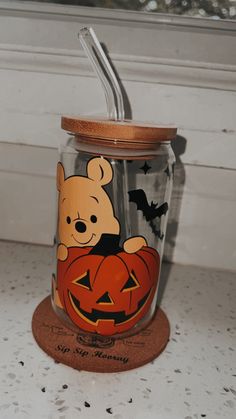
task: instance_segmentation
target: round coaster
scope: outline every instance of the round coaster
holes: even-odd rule
[[[135,335],[119,339],[116,339],[112,337],[94,336],[83,333],[75,333],[64,325],[56,315],[52,307],[50,297],[47,297],[39,304],[34,313],[32,321],[32,329],[34,337],[40,347],[49,355],[57,361],[67,365],[75,369],[97,372],[116,372],[129,370],[143,365],[151,361],[159,355],[164,349],[168,343],[170,332],[170,326],[167,318],[164,312],[159,308],[154,317],[147,327]]]

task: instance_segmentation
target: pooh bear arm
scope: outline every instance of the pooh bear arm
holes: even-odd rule
[[[91,247],[80,247],[76,246],[68,247],[62,243],[58,245],[57,252],[57,260],[61,262],[65,262],[66,260],[66,265],[70,264],[75,258],[80,257],[89,253],[91,249]]]
[[[135,236],[137,237],[132,237],[128,239],[124,242],[123,247],[126,253],[130,253],[131,254],[136,252],[140,250],[143,246],[147,246],[147,242],[144,237],[140,236]]]
[[[67,259],[68,255],[68,248],[63,244],[59,244],[57,250],[57,259],[61,261],[65,261]]]

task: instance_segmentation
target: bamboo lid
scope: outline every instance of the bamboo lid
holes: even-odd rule
[[[85,140],[85,138],[92,139],[94,144],[101,144],[101,140],[106,140],[110,146],[119,144],[126,148],[128,144],[131,148],[143,148],[145,143],[145,148],[151,147],[151,148],[161,141],[170,141],[175,138],[177,131],[177,127],[169,127],[133,121],[134,120],[117,121],[113,121],[105,119],[96,119],[80,117],[73,117],[63,116],[61,120],[61,128],[68,131]]]

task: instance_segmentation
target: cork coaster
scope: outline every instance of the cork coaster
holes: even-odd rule
[[[50,297],[48,297],[39,304],[34,313],[32,321],[32,329],[34,337],[38,344],[44,351],[58,362],[65,364],[75,369],[97,372],[116,372],[129,370],[143,365],[151,361],[159,355],[164,349],[168,343],[170,332],[170,328],[168,320],[164,312],[159,308],[154,317],[147,327],[135,335],[119,339],[108,337],[94,336],[84,333],[75,333],[61,322],[55,313],[51,305]]]

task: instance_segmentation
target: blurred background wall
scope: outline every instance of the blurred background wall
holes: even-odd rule
[[[236,269],[236,130],[235,24],[231,22],[208,22],[204,20],[185,20],[162,17],[117,11],[71,7],[60,5],[12,2],[2,2],[0,6],[0,93],[0,238],[4,239],[52,245],[56,227],[56,198],[55,177],[58,144],[67,140],[67,134],[60,129],[60,115],[106,115],[106,105],[101,87],[80,47],[76,32],[84,25],[92,25],[107,49],[119,74],[129,99],[133,119],[177,126],[179,135],[173,146],[177,157],[176,174],[166,249],[166,259],[176,262],[228,269]]]

